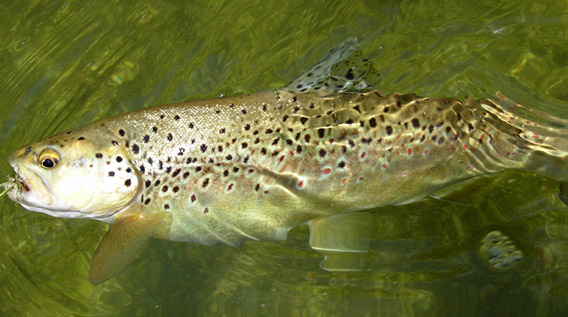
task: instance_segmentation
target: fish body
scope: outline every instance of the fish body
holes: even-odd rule
[[[401,94],[385,95],[375,90],[341,91],[337,89],[323,93],[316,87],[304,88],[314,82],[307,79],[325,60],[283,89],[232,97],[182,103],[145,109],[106,119],[35,142],[15,151],[9,159],[17,174],[14,181],[16,188],[8,193],[9,197],[28,209],[60,217],[92,218],[113,224],[96,252],[90,279],[95,282],[105,281],[132,260],[143,241],[149,237],[206,244],[223,243],[237,246],[243,239],[266,240],[283,240],[290,228],[310,221],[384,205],[409,203],[423,198],[436,190],[465,179],[510,168],[529,169],[548,175],[562,174],[566,146],[564,129],[554,128],[520,118],[498,102],[490,100],[467,100],[426,98]],[[328,64],[336,65],[344,60],[335,50],[327,58]]]

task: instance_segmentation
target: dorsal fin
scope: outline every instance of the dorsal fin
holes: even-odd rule
[[[284,87],[284,89],[292,93],[316,93],[320,95],[328,95],[334,93],[358,93],[376,89],[379,81],[379,73],[374,68],[371,62],[362,56],[362,53],[358,46],[356,38],[350,38],[332,50],[321,60]]]

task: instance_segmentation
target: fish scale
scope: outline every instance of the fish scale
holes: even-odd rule
[[[309,222],[311,234],[310,245],[316,250],[364,252],[365,217],[332,218],[337,215],[384,205],[409,203],[423,198],[437,190],[462,180],[511,168],[526,169],[566,181],[566,121],[526,109],[499,95],[497,101],[487,99],[462,101],[451,98],[429,98],[397,93],[386,95],[371,88],[377,74],[369,63],[358,54],[353,40],[348,40],[284,88],[255,94],[189,102],[144,109],[110,118],[38,141],[15,151],[9,159],[17,174],[13,181],[3,185],[16,188],[7,195],[28,209],[59,217],[93,218],[113,224],[95,253],[90,275],[91,281],[98,283],[110,278],[132,260],[145,240],[150,237],[207,244],[222,243],[236,245],[245,239],[281,241],[292,227]],[[524,119],[514,114],[520,110],[530,113],[544,123]]]

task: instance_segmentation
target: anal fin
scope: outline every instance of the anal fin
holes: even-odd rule
[[[148,215],[144,215],[140,213],[134,213],[116,220],[99,244],[94,254],[89,274],[90,281],[94,284],[99,284],[111,278],[117,274],[136,258],[138,252],[143,246],[146,241],[157,229],[161,223],[164,217],[164,213],[156,213]]]
[[[336,272],[361,271],[364,267],[366,253],[369,249],[373,239],[376,223],[374,216],[366,212],[356,212],[345,214],[337,215],[311,221],[309,225],[310,229],[310,246],[315,250],[324,255],[325,257],[320,266],[324,270]]]

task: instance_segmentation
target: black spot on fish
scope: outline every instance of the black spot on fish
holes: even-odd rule
[[[178,186],[174,186],[172,190],[173,190],[174,193],[177,193],[179,191],[179,187]]]
[[[125,131],[122,129],[119,130],[119,135],[122,136],[126,135],[125,134]]]
[[[191,200],[191,202],[195,202],[196,201],[196,197],[193,193],[190,198]]]
[[[207,145],[206,144],[202,144],[200,147],[201,151],[204,153],[205,153],[207,149]]]
[[[244,128],[244,129],[248,131],[249,129],[250,131],[251,126],[248,124],[246,124]]]
[[[239,169],[238,167],[234,167],[233,170],[234,173],[236,173],[240,170]]]
[[[360,113],[361,113],[360,107],[361,106],[357,105],[353,107],[353,109]]]
[[[247,110],[246,109],[242,109],[241,111],[243,115],[247,114]]]
[[[189,175],[190,173],[186,171],[185,173],[184,171],[183,178],[186,179]]]
[[[411,121],[414,128],[418,128],[420,127],[420,123],[418,118],[413,118]]]
[[[145,205],[148,205],[151,201],[150,197],[149,199],[148,197],[144,202]]]
[[[150,187],[151,183],[151,181],[150,180],[146,180],[145,185],[146,188]]]
[[[180,118],[180,116],[179,115],[175,115],[174,118],[174,120],[179,120]]]
[[[244,149],[248,147],[248,143],[247,142],[243,142],[241,145],[243,149]]]
[[[162,192],[167,192],[168,190],[168,186],[166,185],[165,184],[162,188]]]
[[[319,153],[320,157],[325,157],[326,153],[326,151],[322,149],[320,149]]]
[[[325,129],[321,128],[316,132],[318,132],[318,136],[321,138],[323,138],[325,134]]]
[[[124,184],[125,184],[126,187],[129,187],[131,184],[131,180],[129,179],[127,179]]]
[[[209,183],[209,178],[207,178],[203,181],[202,186],[203,188],[207,187]]]
[[[344,168],[345,166],[345,162],[344,161],[340,161],[338,164],[339,169],[340,168]]]
[[[225,131],[225,128],[221,128],[219,132],[220,133],[222,134],[225,133],[226,129]]]
[[[97,153],[96,152],[95,157],[100,159],[104,156],[100,153]]]
[[[261,150],[261,154],[265,155],[267,153],[267,149],[263,147]]]
[[[155,133],[157,133],[158,130],[157,127],[153,126],[155,127],[152,127],[152,131]]]
[[[160,185],[161,181],[159,179],[154,182],[154,186],[156,187]]]
[[[387,135],[391,135],[393,131],[392,127],[391,126],[387,126],[386,129],[386,131]]]
[[[284,122],[290,117],[288,115],[284,115],[282,119],[283,123]]]
[[[228,160],[232,160],[232,154],[231,156],[230,154],[226,156],[227,161]]]
[[[121,156],[117,156],[116,159],[116,161],[120,163],[121,161],[122,163],[123,159]]]
[[[143,138],[143,141],[146,143],[148,143],[150,138],[149,135],[145,135]]]
[[[85,138],[84,137],[80,137],[76,140],[85,140]]]
[[[196,172],[198,172],[202,170],[202,167],[201,166],[197,166],[196,168]]]
[[[255,186],[255,191],[259,191],[260,187],[261,186],[257,183]]]
[[[194,127],[194,123],[189,123],[189,125],[188,125],[190,129],[193,129]]]
[[[389,111],[389,107],[386,107],[382,110],[386,113],[390,112]]]
[[[171,165],[170,167],[167,167],[165,171],[166,173],[170,173],[172,169]]]
[[[115,176],[115,172],[114,171],[110,171],[108,174],[109,177],[111,177]]]
[[[376,127],[377,123],[376,124],[376,120],[375,118],[371,118],[369,121],[370,128],[371,126],[372,128]]]
[[[302,151],[302,147],[299,145],[297,145],[296,150],[297,153],[301,153]]]
[[[273,140],[272,145],[275,145],[279,142],[280,138],[277,138]]]
[[[125,170],[127,173],[131,173],[132,171],[130,167]]]
[[[301,124],[305,124],[309,119],[306,117],[301,117],[300,120]]]
[[[273,130],[272,129],[268,129],[264,132],[267,134],[269,134],[273,133]]]
[[[132,152],[133,150],[134,154],[138,154],[139,152],[139,146],[136,144],[135,143],[132,147]]]
[[[165,204],[164,207],[164,209],[169,209],[170,208],[169,204]]]
[[[113,140],[113,141],[110,142],[115,146],[118,146],[119,145],[118,142]]]
[[[248,155],[244,158],[243,163],[247,164],[245,163],[248,163],[249,157]]]
[[[168,133],[167,138],[168,141],[172,141],[173,139],[173,137],[171,133]]]
[[[305,142],[309,142],[311,138],[312,137],[308,134],[307,134],[304,136]]]
[[[144,165],[140,165],[139,168],[140,171],[143,175],[145,173],[145,169]]]

